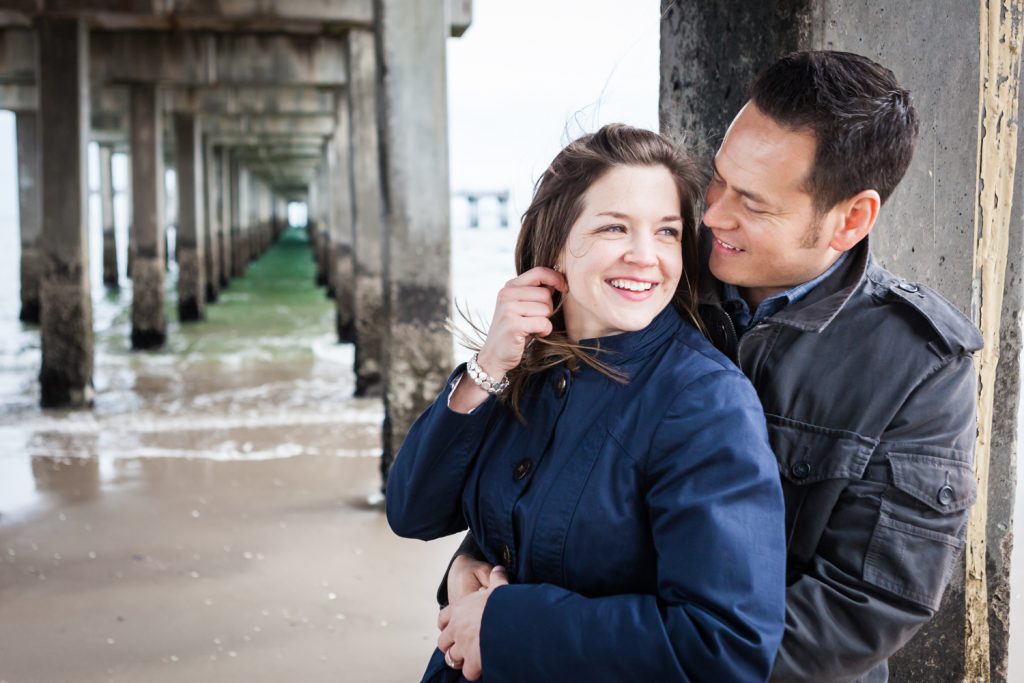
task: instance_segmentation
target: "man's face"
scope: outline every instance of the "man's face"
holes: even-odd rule
[[[812,134],[784,129],[761,112],[749,102],[733,121],[715,158],[715,173],[706,194],[707,208],[702,221],[715,237],[709,263],[710,270],[719,280],[744,288],[747,300],[755,306],[766,297],[817,277],[835,261],[840,253],[828,246],[841,215],[834,209],[823,214],[816,211],[811,196],[804,188],[814,160],[816,141]]]

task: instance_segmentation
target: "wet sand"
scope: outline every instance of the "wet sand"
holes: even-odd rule
[[[0,527],[0,679],[9,683],[61,681],[99,682],[116,681],[417,681],[435,639],[433,590],[458,537],[428,544],[400,539],[391,534],[379,506],[366,501],[379,482],[376,458],[301,457],[244,462],[174,459],[147,459],[116,463],[108,481],[95,460],[34,459],[32,465],[42,501],[32,515]]]
[[[0,288],[0,683],[343,681],[418,681],[436,640],[434,589],[459,538],[423,543],[394,537],[379,505],[381,400],[353,398],[352,347],[335,343],[333,302],[313,286],[313,263],[300,233],[294,233],[261,258],[208,309],[206,322],[184,326],[171,322],[166,349],[141,354],[128,348],[130,282],[123,280],[120,294],[96,291],[93,298],[96,333],[95,406],[87,411],[42,410],[38,406],[39,330],[17,323],[16,288]],[[168,319],[174,321],[173,271],[168,282]],[[1,267],[16,255],[0,254]]]

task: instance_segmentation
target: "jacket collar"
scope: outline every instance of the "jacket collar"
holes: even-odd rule
[[[669,304],[642,330],[628,332],[597,338],[579,340],[580,345],[593,348],[602,352],[598,357],[616,363],[623,363],[644,357],[652,350],[656,348],[676,332],[683,323],[682,318],[673,305]],[[611,356],[605,359],[603,352],[612,352]]]
[[[827,327],[866,278],[867,272],[875,263],[870,250],[870,235],[852,249],[849,258],[831,275],[812,290],[806,297],[764,320],[766,322],[784,325],[803,331],[819,333]],[[712,275],[707,267],[711,246],[710,231],[703,227],[701,235],[702,271],[700,287],[700,303],[721,308],[723,284]]]

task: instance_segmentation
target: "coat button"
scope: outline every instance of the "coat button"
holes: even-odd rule
[[[513,474],[516,481],[520,481],[526,478],[532,468],[532,460],[528,458],[524,458],[515,466]]]
[[[919,287],[917,284],[905,281],[901,281],[898,285],[899,288],[909,293],[915,293],[919,291]]]
[[[948,485],[944,485],[938,490],[937,499],[940,504],[945,506],[954,501],[955,493],[952,487]]]
[[[560,398],[564,396],[566,392],[567,386],[567,381],[565,376],[560,376],[555,384],[555,391],[556,395]]]
[[[794,479],[801,480],[806,478],[809,476],[811,469],[810,464],[802,460],[793,464],[790,469],[790,473]]]
[[[502,552],[501,554],[503,563],[506,569],[510,568],[512,563],[512,554],[510,549],[507,545],[503,545]]]

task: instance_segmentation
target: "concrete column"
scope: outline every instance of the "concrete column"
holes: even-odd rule
[[[1003,161],[990,161],[993,178],[977,179],[991,148],[1009,139],[1014,113],[987,122],[980,119],[996,90],[1016,88],[1020,78],[1005,65],[1020,61],[1021,3],[968,3],[940,0],[910,9],[897,1],[847,3],[810,0],[788,3],[718,2],[662,0],[660,121],[663,132],[709,154],[716,148],[727,125],[741,105],[746,86],[759,70],[789,50],[830,48],[861,53],[892,69],[912,94],[922,125],[914,160],[904,180],[887,203],[872,234],[874,253],[884,265],[904,277],[931,285],[979,323],[991,349],[998,347],[994,408],[986,409],[982,398],[994,385],[984,377],[985,355],[978,360],[982,371],[979,424],[982,435],[991,424],[991,445],[979,438],[978,471],[990,472],[972,514],[968,551],[956,571],[938,615],[890,661],[891,681],[1007,680],[1009,574],[1021,376],[1020,372],[1022,280],[1016,260],[1011,258],[1004,285],[993,287],[981,275],[994,262],[980,250],[993,242],[985,230],[1006,231],[1012,193],[991,189],[996,173],[1012,173],[1014,154],[1002,149]],[[1020,172],[1009,231],[1009,254],[1021,253]],[[971,556],[971,534],[981,535],[974,547],[982,559],[970,578],[977,596],[965,590],[964,561]],[[974,222],[985,211],[985,191],[999,196],[979,225]],[[929,26],[927,36],[906,33],[907,22]],[[979,28],[995,32],[987,46],[979,41]],[[971,623],[970,604],[980,605],[981,620]],[[992,323],[977,312],[991,300]],[[980,656],[985,675],[966,667]],[[1009,56],[1001,69],[993,56],[1003,50]]]
[[[99,147],[100,179],[100,186],[99,190],[101,203],[103,253],[103,282],[106,287],[117,288],[119,284],[114,212],[114,194],[111,163],[113,154],[113,146],[102,143]]]
[[[250,194],[250,173],[243,163],[238,162],[234,176],[235,186],[236,218],[238,226],[237,251],[238,257],[236,261],[240,266],[239,275],[244,275],[253,258],[250,234],[251,229]]]
[[[250,261],[255,261],[260,255],[259,224],[259,199],[260,191],[258,179],[251,172],[246,174],[245,196],[247,201],[246,210],[247,239],[250,256]]]
[[[203,154],[204,216],[206,229],[203,242],[205,251],[206,281],[206,299],[208,303],[215,303],[219,296],[221,273],[220,238],[221,228],[219,204],[221,199],[219,181],[217,175],[218,169],[214,146],[204,143],[202,147]]]
[[[230,151],[227,147],[215,147],[215,164],[217,168],[217,178],[219,189],[219,202],[218,206],[220,218],[219,246],[221,258],[220,274],[221,274],[220,284],[222,288],[227,287],[234,274],[234,261],[236,257],[234,253],[233,237],[234,231],[233,225],[231,166],[230,160],[231,156]]]
[[[89,133],[88,29],[82,21],[44,18],[36,23],[39,46],[39,137],[41,141],[42,187],[42,220],[41,243],[44,268],[40,296],[42,362],[40,374],[42,406],[82,406],[90,404],[92,399],[93,337],[88,255],[87,168],[87,148]]]
[[[125,188],[127,215],[126,238],[127,242],[126,257],[126,275],[129,281],[132,277],[135,247],[134,230],[133,224],[134,216],[132,193],[132,184],[130,176]],[[126,164],[129,176],[131,175],[132,159],[129,139],[127,152],[125,152]]]
[[[412,423],[434,398],[452,369],[452,339],[444,324],[450,313],[450,251],[446,74],[447,0],[377,0],[383,79],[383,117],[386,224],[384,250],[387,326],[384,371],[385,418],[382,469],[384,475]]]
[[[20,319],[27,323],[40,323],[40,289],[43,276],[44,262],[40,241],[42,230],[42,181],[40,171],[41,144],[39,126],[39,114],[35,111],[19,111],[15,114],[17,146],[21,254],[20,263],[21,302]]]
[[[320,171],[317,178],[318,185],[318,216],[314,244],[317,262],[316,277],[316,285],[326,287],[328,296],[333,297],[333,290],[330,284],[330,237],[331,215],[331,197],[332,189],[330,185],[331,163],[329,147],[325,142],[323,149]]]
[[[354,296],[356,396],[379,395],[382,391],[382,375],[384,332],[384,301],[382,245],[383,235],[383,202],[381,193],[379,124],[378,117],[378,77],[374,33],[367,31],[350,31],[348,48],[350,79],[348,99],[351,115],[351,140],[354,219],[355,292]]]
[[[203,171],[202,137],[197,117],[190,113],[178,113],[174,115],[175,137],[177,148],[178,225],[176,239],[176,256],[179,267],[178,292],[178,306],[179,316],[182,321],[202,320],[204,316],[206,299],[205,214],[203,201],[205,185]]]
[[[163,138],[157,85],[150,83],[130,85],[130,111],[132,218],[134,245],[132,268],[133,291],[132,312],[132,346],[136,349],[145,349],[163,346],[166,336],[166,316],[164,308],[164,281],[165,275],[164,182]]]
[[[307,218],[306,231],[310,246],[311,257],[314,263],[318,263],[318,247],[317,243],[319,215],[319,210],[320,170],[318,169],[308,188],[307,197]]]
[[[343,101],[338,108],[335,132],[329,147],[331,156],[331,232],[330,236],[331,250],[329,255],[330,275],[336,306],[336,329],[340,343],[350,343],[355,341],[355,328],[354,315],[355,271],[353,253],[352,163],[350,137],[350,115],[346,105]]]
[[[243,211],[244,205],[241,198],[242,186],[241,177],[242,169],[236,154],[231,154],[229,167],[231,230],[232,277],[240,277],[244,275],[248,262],[248,252],[243,243]]]
[[[263,255],[269,246],[269,241],[267,235],[269,223],[266,211],[268,192],[266,185],[262,179],[258,178],[255,185],[256,189],[256,212],[258,231],[257,229],[258,254]]]

